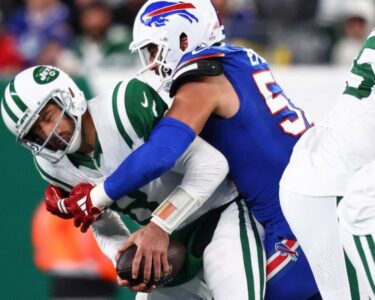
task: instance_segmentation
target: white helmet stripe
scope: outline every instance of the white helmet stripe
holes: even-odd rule
[[[6,100],[5,96],[2,101],[2,106],[5,111],[10,118],[11,118],[14,123],[16,123],[20,120],[19,119],[13,112],[8,105],[6,101]]]
[[[15,89],[14,80],[12,80],[9,85],[10,94],[13,100],[18,107],[22,112],[24,112],[26,111],[28,107],[26,105],[21,99],[18,95]]]

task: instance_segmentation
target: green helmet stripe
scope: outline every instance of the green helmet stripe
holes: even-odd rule
[[[19,119],[13,112],[8,105],[5,99],[5,96],[2,101],[3,105],[4,108],[9,117],[11,118],[14,123],[17,123]]]
[[[18,107],[22,112],[25,112],[27,110],[27,106],[25,104],[18,95],[15,89],[14,81],[13,79],[10,83],[9,87],[10,89],[10,93],[13,100]]]

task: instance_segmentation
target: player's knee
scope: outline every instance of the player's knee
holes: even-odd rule
[[[220,288],[220,286],[225,285],[224,289],[231,289],[236,287],[230,283],[232,279],[236,278],[237,282],[246,282],[246,272],[241,252],[236,249],[230,249],[233,251],[226,251],[229,247],[216,247],[220,244],[213,242],[205,249],[203,262],[204,270],[204,276],[207,283],[210,288],[215,289]],[[238,255],[233,254],[238,252]]]

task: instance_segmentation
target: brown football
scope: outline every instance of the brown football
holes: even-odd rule
[[[150,285],[162,286],[171,281],[172,281],[184,265],[186,257],[186,247],[181,243],[176,241],[170,240],[167,255],[169,264],[171,269],[169,273],[161,276],[161,279],[157,282],[154,281],[154,272],[152,268],[150,281],[146,284]],[[138,246],[134,245],[129,248],[123,253],[122,253],[117,262],[116,269],[117,274],[121,279],[128,280],[131,286],[137,285],[143,282],[143,276],[144,260],[142,260],[139,273],[138,278],[134,279],[132,277],[132,263]]]

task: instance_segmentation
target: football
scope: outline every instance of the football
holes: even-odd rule
[[[181,243],[176,241],[170,240],[167,254],[168,260],[170,267],[170,271],[168,274],[162,275],[159,281],[155,283],[154,276],[153,266],[152,268],[151,275],[149,282],[146,285],[156,285],[156,287],[160,287],[173,280],[183,266],[185,262],[186,256],[186,247]],[[124,252],[122,253],[117,262],[116,269],[117,274],[121,279],[128,280],[131,286],[137,285],[143,282],[143,275],[144,261],[143,259],[140,265],[140,271],[137,279],[132,279],[132,263],[136,252],[137,246],[133,245]]]

